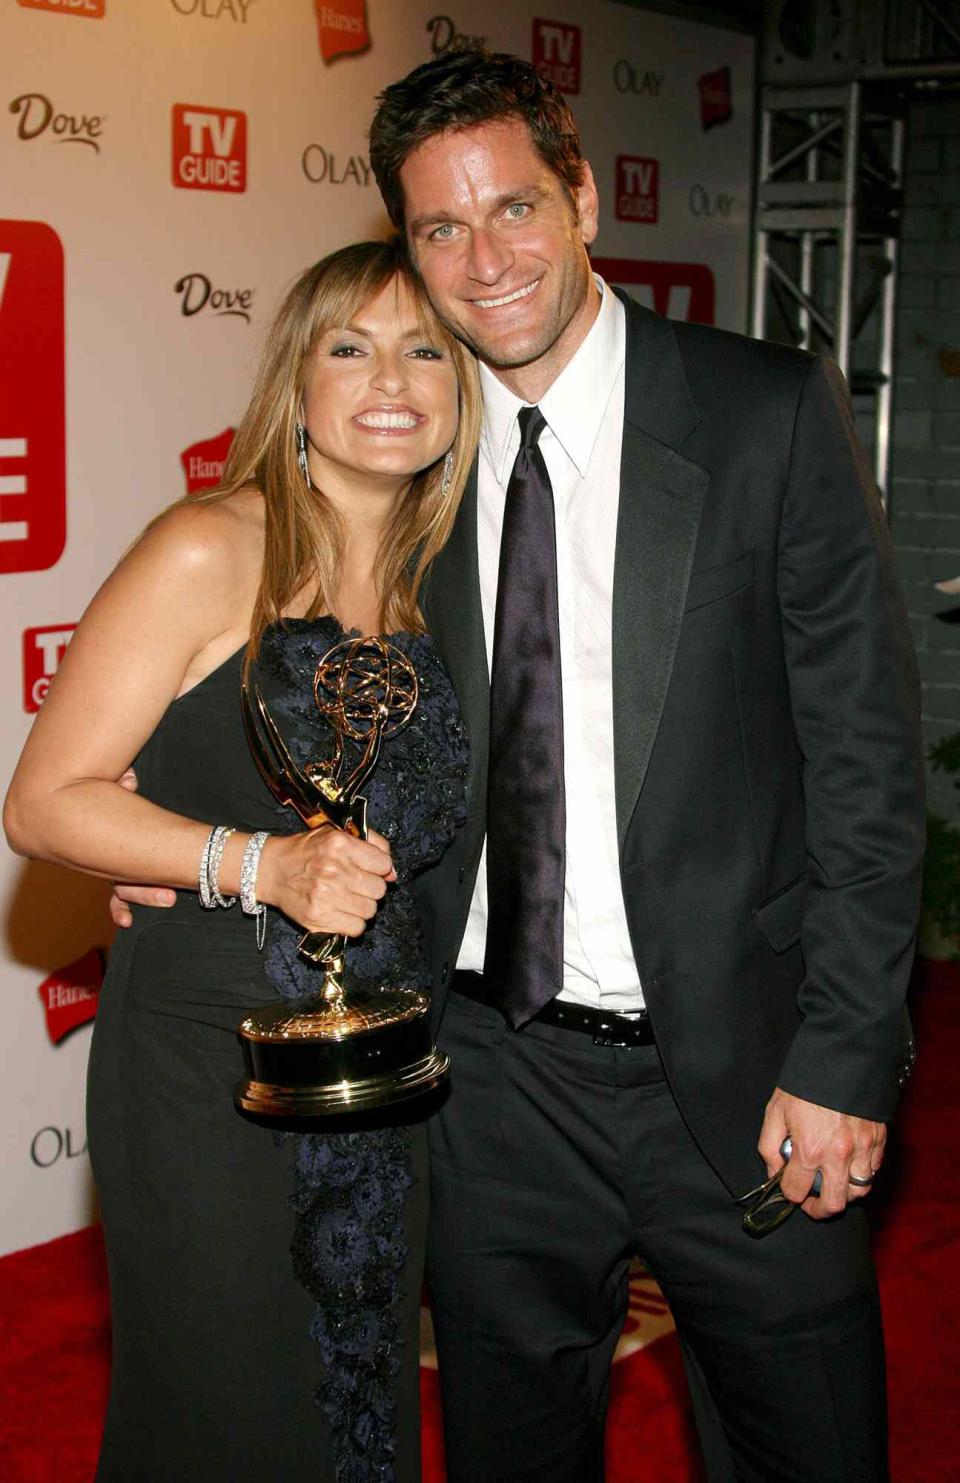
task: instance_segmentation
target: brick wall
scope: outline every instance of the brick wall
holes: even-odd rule
[[[960,597],[947,597],[935,590],[934,581],[960,575],[960,96],[940,101],[918,102],[912,107],[909,124],[898,308],[892,468],[892,525],[921,668],[926,746],[960,729]],[[930,775],[931,808],[956,818],[957,795],[942,775]]]

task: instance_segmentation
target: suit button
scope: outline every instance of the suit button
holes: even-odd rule
[[[458,872],[458,880],[461,885],[465,881],[465,867],[461,866]]]
[[[444,982],[447,980],[449,973],[449,962],[444,962],[441,971],[441,977]]]

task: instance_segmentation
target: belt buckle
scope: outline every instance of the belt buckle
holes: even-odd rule
[[[593,1036],[593,1043],[598,1046],[613,1048],[628,1048],[633,1042],[622,1038],[622,1031],[618,1031],[614,1024],[607,1024],[599,1027]]]

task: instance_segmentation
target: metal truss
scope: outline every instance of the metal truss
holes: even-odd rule
[[[762,89],[759,170],[756,194],[752,334],[766,338],[774,309],[782,332],[800,346],[833,355],[850,382],[854,396],[872,396],[875,405],[874,472],[882,493],[888,484],[897,267],[904,136],[903,102],[891,91],[873,97],[860,81],[816,87],[766,87]],[[856,340],[869,325],[869,352],[854,356]]]
[[[892,417],[892,387],[899,236],[906,114],[917,89],[931,91],[960,83],[960,7],[955,0],[779,0],[765,6],[753,252],[752,334],[783,339],[834,356],[847,377],[860,414],[872,413],[871,443],[875,477],[884,499],[888,491]]]

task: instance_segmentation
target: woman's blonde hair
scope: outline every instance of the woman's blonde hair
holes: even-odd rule
[[[460,420],[452,448],[452,471],[444,489],[444,458],[417,474],[383,534],[378,575],[382,625],[386,631],[424,631],[418,598],[425,571],[448,538],[476,450],[482,411],[476,362],[437,317],[408,262],[400,237],[388,241],[355,243],[324,258],[300,276],[287,294],[270,329],[251,400],[233,440],[220,485],[199,498],[218,501],[252,485],[265,501],[265,540],[260,584],[253,612],[246,661],[255,659],[265,627],[280,620],[291,601],[305,591],[311,594],[305,616],[314,617],[332,611],[337,597],[344,535],[341,518],[320,489],[309,487],[298,465],[296,432],[308,361],[322,334],[347,324],[394,279],[400,279],[412,294],[424,332],[450,354],[458,376]]]

